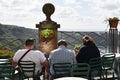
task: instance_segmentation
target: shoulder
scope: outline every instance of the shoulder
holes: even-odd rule
[[[58,48],[53,50],[50,52],[50,57],[52,57],[59,54],[60,52],[60,50]]]
[[[55,53],[59,51],[58,47],[57,49],[52,50],[51,53]]]
[[[41,53],[43,53],[39,50],[30,50],[30,52]]]
[[[27,50],[23,49],[21,49],[17,50],[17,52],[15,54],[23,53]]]
[[[44,53],[38,50],[31,50],[30,54],[33,56],[35,56],[37,58],[38,57],[44,60],[45,60],[45,56]]]
[[[84,46],[80,48],[80,52],[82,50],[84,50],[88,47],[86,46]]]
[[[29,52],[36,54],[40,54],[39,55],[44,53],[39,50],[32,50]]]
[[[70,53],[74,53],[74,51],[70,49],[65,49]]]
[[[26,49],[21,49],[17,50],[17,52],[24,51],[26,51]]]

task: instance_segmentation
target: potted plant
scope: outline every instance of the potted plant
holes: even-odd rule
[[[49,39],[49,40],[55,37],[55,33],[54,30],[50,29],[46,28],[48,29],[41,30],[40,35],[41,38],[47,40],[45,39]]]
[[[115,17],[107,19],[109,22],[110,28],[117,28],[118,22],[119,22],[119,18]]]

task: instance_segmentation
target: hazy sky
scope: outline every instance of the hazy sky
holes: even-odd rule
[[[110,17],[114,17],[115,16],[120,18],[120,0],[0,0],[0,23],[5,24],[16,25],[29,28],[37,29],[35,25],[42,21],[44,21],[46,17],[42,11],[42,8],[45,3],[52,3],[55,7],[55,11],[53,15],[51,16],[52,20],[60,24],[60,28],[57,30],[64,31],[62,30],[67,31],[104,31],[109,30],[108,22],[107,24],[104,20]],[[120,24],[118,26],[118,30],[120,30],[119,26]]]

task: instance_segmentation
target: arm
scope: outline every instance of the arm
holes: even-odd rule
[[[76,57],[74,55],[74,63],[77,63]]]
[[[83,62],[86,55],[85,54],[85,48],[83,46],[79,51],[76,57],[77,63],[79,63]]]
[[[17,62],[14,61],[13,58],[9,58],[9,60],[12,64],[14,68],[15,67],[17,66]]]
[[[48,61],[46,59],[42,64],[43,66],[48,67]]]
[[[47,73],[49,68],[48,65],[48,61],[46,59],[42,64],[45,68],[45,69]]]
[[[77,63],[76,58],[76,57],[73,51],[70,51],[72,57],[73,63],[72,61],[73,64]]]

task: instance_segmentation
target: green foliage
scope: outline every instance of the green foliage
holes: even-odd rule
[[[54,31],[50,29],[44,29],[46,30],[42,30],[40,33],[40,36],[43,38],[47,38],[50,34],[54,34]]]
[[[114,17],[112,18],[107,18],[105,21],[105,22],[113,20],[118,20],[119,22],[120,19],[118,17]]]
[[[107,19],[109,20],[119,20],[119,18],[115,17],[111,18]]]
[[[81,45],[76,45],[75,44],[74,49],[80,49],[81,47]]]
[[[9,58],[13,57],[14,53],[14,52],[7,50],[0,50],[0,58],[3,58],[1,59],[5,58]]]
[[[112,18],[108,18],[104,20],[106,24],[108,21],[116,21],[114,20],[119,21],[120,19],[118,17],[114,17]]]

